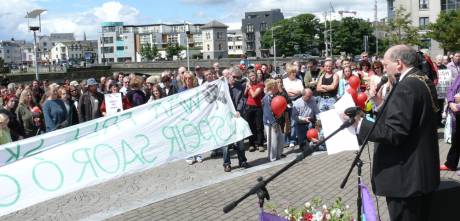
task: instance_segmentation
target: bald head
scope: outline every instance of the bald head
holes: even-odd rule
[[[388,49],[385,53],[383,63],[386,71],[391,77],[399,73],[404,73],[408,69],[415,66],[417,62],[416,57],[416,51],[410,47],[406,45],[397,45]]]
[[[389,61],[395,62],[399,60],[405,65],[409,68],[415,66],[417,62],[416,57],[416,51],[412,48],[406,45],[396,45],[390,48],[389,48],[385,54],[385,57],[389,57],[387,58],[391,60]]]
[[[305,102],[309,101],[313,95],[313,91],[309,88],[305,88],[302,92],[302,97]]]

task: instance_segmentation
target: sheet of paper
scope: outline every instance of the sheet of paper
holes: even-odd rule
[[[121,111],[123,111],[122,98],[121,93],[112,93],[108,94],[105,94],[105,99],[104,101],[106,106],[106,110],[107,116],[113,115]]]
[[[338,114],[343,113],[347,108],[356,106],[353,100],[353,99],[350,94],[346,93],[334,104],[334,108]]]
[[[359,149],[358,141],[353,126],[343,130],[336,134],[328,140],[326,142],[327,150],[328,154],[333,154],[338,153],[344,151],[348,151],[353,150],[355,151]],[[336,110],[334,109],[320,113],[320,117],[324,134],[324,138],[328,136],[341,126],[343,122],[340,117]]]

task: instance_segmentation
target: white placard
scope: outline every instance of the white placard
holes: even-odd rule
[[[122,111],[123,111],[122,97],[121,93],[109,93],[111,94],[106,94],[104,95],[104,99],[106,110],[107,117],[108,116],[110,116]]]

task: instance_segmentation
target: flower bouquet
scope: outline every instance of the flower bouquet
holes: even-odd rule
[[[284,218],[290,221],[353,221],[354,219],[350,211],[348,205],[344,205],[341,198],[339,196],[332,205],[328,206],[326,204],[322,204],[322,200],[319,198],[315,198],[310,202],[306,202],[302,208],[289,207],[280,214],[276,209],[276,208],[273,204],[269,203],[266,204],[266,212],[272,213]]]

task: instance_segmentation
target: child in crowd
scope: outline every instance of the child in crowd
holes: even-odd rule
[[[268,158],[271,161],[279,160],[281,157],[283,149],[283,132],[280,125],[279,118],[281,116],[275,116],[271,107],[271,102],[274,97],[278,94],[278,86],[275,80],[270,79],[265,82],[265,87],[267,92],[262,100],[263,120],[264,128],[267,139]]]
[[[319,120],[317,120],[316,123],[315,128],[318,132],[318,138],[312,138],[312,139],[309,144],[310,147],[317,144],[318,143],[322,140],[324,139],[324,133],[322,129],[321,121]],[[313,150],[314,151],[325,151],[327,150],[326,145],[327,144],[323,143]]]

